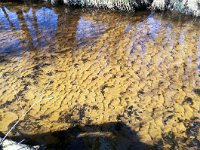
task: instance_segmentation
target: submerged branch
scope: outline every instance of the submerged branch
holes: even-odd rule
[[[4,140],[6,139],[9,134],[14,130],[12,129],[16,129],[14,128],[19,124],[22,119],[23,121],[23,119],[32,109],[36,104],[40,103],[43,99],[42,100],[42,95],[41,93],[41,99],[40,99],[36,101],[30,106],[28,110],[23,113],[22,115],[15,123],[5,135],[0,141],[0,146],[3,145]],[[44,89],[43,88],[42,94],[44,90],[45,91],[49,86],[50,84],[50,82],[49,82]]]

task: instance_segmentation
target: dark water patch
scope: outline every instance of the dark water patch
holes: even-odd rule
[[[193,99],[190,97],[186,97],[183,102],[182,104],[188,104],[192,105],[193,103]]]
[[[88,106],[86,105],[81,106],[77,105],[75,106],[71,109],[70,113],[62,115],[61,113],[60,116],[58,120],[58,122],[64,122],[69,123],[73,126],[77,126],[76,125],[81,123],[82,120],[85,116],[85,110],[86,110]]]
[[[7,59],[5,55],[0,55],[0,63],[9,63],[10,61],[11,60]]]
[[[200,89],[194,89],[194,93],[198,95],[199,97],[200,95]]]
[[[198,148],[200,147],[200,142],[198,138],[199,134],[200,126],[200,119],[196,117],[197,118],[192,118],[189,122],[185,123],[185,124],[187,128],[186,133],[189,139],[190,139],[188,143],[188,146],[191,148],[195,148],[193,149]]]
[[[7,102],[0,105],[0,109],[3,109],[8,107],[13,103],[17,101],[17,98],[13,98],[15,99],[9,100]]]
[[[174,117],[174,115],[170,115],[164,120],[163,121],[163,122],[165,126],[168,122],[169,121]]]

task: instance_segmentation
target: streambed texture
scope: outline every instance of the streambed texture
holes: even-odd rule
[[[19,122],[9,135],[9,137],[20,137],[26,142],[26,138],[31,138],[35,143],[51,144],[62,139],[68,149],[74,149],[77,145],[86,147],[90,149],[147,149],[151,148],[156,149],[200,149],[200,31],[199,20],[195,21],[183,16],[176,16],[169,14],[151,14],[147,12],[121,13],[110,11],[86,9],[73,9],[61,7],[55,8],[38,5],[18,5],[6,3],[0,5],[0,131],[4,134],[19,120]],[[63,140],[64,137],[70,139],[69,129],[81,132],[75,136],[79,137],[79,142],[75,143]],[[55,140],[52,136],[61,131],[65,134]]]

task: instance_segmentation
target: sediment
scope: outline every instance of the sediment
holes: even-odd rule
[[[200,131],[199,108],[200,104],[199,51],[200,47],[199,26],[194,25],[192,21],[172,20],[158,14],[139,14],[129,15],[112,11],[96,10],[72,10],[64,8],[55,8],[51,9],[44,7],[37,9],[31,9],[26,6],[21,7],[2,7],[8,15],[0,18],[4,21],[6,17],[15,23],[12,27],[7,24],[1,26],[0,43],[1,52],[0,63],[0,131],[6,133],[12,126],[35,101],[39,101],[21,121],[10,136],[29,136],[36,140],[45,140],[41,134],[53,133],[57,131],[64,131],[79,124],[81,129],[88,125],[101,125],[99,128],[110,122],[123,122],[137,133],[141,142],[150,145],[161,143],[162,147],[170,149],[199,149]],[[130,146],[131,142],[124,145]],[[89,131],[94,127],[90,126]]]

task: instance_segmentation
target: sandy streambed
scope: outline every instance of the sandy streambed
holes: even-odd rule
[[[80,138],[88,137],[82,140],[98,149],[103,146],[120,148],[120,144],[111,144],[119,141],[129,147],[133,147],[132,140],[141,147],[155,146],[174,149],[189,148],[199,149],[200,141],[200,111],[200,33],[199,20],[194,21],[182,16],[175,16],[168,14],[150,14],[146,12],[140,12],[133,14],[127,14],[109,11],[85,9],[53,8],[38,6],[31,7],[25,5],[13,6],[3,4],[0,8],[0,132],[5,134],[17,120],[21,120],[9,136],[15,137],[30,138],[47,143],[53,143],[55,137],[51,133],[63,132],[67,138],[71,133],[71,129],[75,129],[82,134],[72,135]],[[25,116],[21,117],[32,105],[33,107]]]

